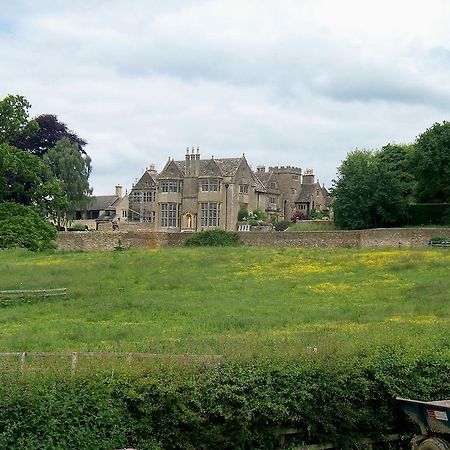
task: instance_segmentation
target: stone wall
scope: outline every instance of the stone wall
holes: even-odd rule
[[[240,233],[241,238],[245,245],[259,247],[328,248],[410,247],[426,247],[432,237],[443,236],[450,238],[450,228],[391,228],[386,229],[358,230],[354,231],[278,232],[246,232]],[[132,230],[134,231],[121,231],[63,232],[59,233],[57,243],[60,250],[112,250],[119,245],[129,248],[148,248],[177,247],[182,245],[190,233],[170,233]]]

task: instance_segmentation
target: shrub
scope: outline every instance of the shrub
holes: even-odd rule
[[[248,211],[245,209],[240,209],[238,212],[237,220],[240,221],[246,221],[248,217]]]
[[[189,247],[204,246],[224,247],[229,246],[237,246],[240,242],[240,238],[238,234],[233,232],[229,232],[219,229],[212,229],[193,234],[185,242],[185,246]]]
[[[21,247],[36,251],[53,248],[57,233],[55,228],[38,214],[34,208],[30,206],[26,206],[10,202],[4,202],[0,204],[0,248],[8,248]]]
[[[74,224],[72,227],[68,228],[68,231],[85,231],[87,230],[87,226],[83,224]]]
[[[285,231],[291,224],[291,222],[289,221],[281,221],[275,224],[275,230],[278,231]]]
[[[300,211],[295,211],[290,220],[291,222],[296,223],[297,221],[304,220],[306,219],[306,215],[304,212]]]
[[[446,204],[408,204],[408,216],[409,214],[408,223],[410,225],[433,225],[446,224],[450,223],[450,205]]]

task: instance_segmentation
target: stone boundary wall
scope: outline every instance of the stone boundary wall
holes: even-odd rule
[[[352,231],[315,231],[293,232],[247,232],[239,233],[245,245],[257,247],[325,248],[360,248],[383,247],[423,247],[427,246],[431,238],[439,236],[450,238],[450,228],[391,228],[387,229],[356,230]],[[189,233],[169,233],[145,231],[94,231],[90,232],[62,232],[58,234],[57,245],[60,250],[100,250],[111,251],[120,244],[126,248],[151,248],[174,247],[182,246]]]

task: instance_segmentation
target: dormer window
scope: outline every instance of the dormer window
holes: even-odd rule
[[[214,191],[215,192],[219,191],[220,184],[218,179],[203,179],[201,185],[201,191],[206,192]]]
[[[169,181],[162,181],[161,184],[161,190],[163,193],[178,192],[180,191],[180,185],[178,181],[171,180]]]

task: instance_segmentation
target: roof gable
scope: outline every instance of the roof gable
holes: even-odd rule
[[[150,188],[155,186],[156,181],[152,173],[147,170],[133,187],[133,189],[143,189]]]
[[[179,177],[183,177],[185,172],[185,162],[171,160],[167,162],[165,166],[161,172],[158,176],[158,178],[166,178]]]
[[[218,177],[222,176],[222,173],[220,168],[214,159],[210,159],[212,160],[201,160],[200,169],[200,176],[214,176]]]

